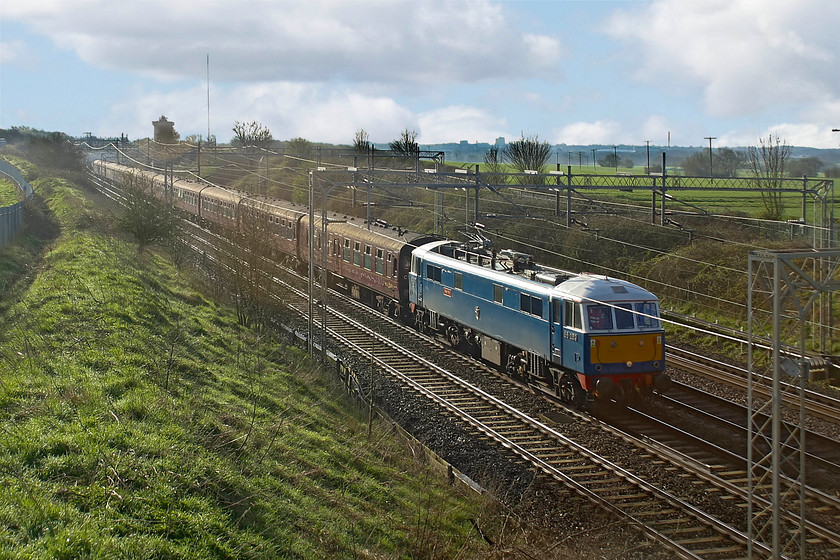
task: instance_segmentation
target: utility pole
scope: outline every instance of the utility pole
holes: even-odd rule
[[[716,139],[716,137],[703,137],[708,140],[709,140],[709,155],[710,169],[709,176],[713,178],[712,149],[712,140]]]
[[[646,143],[647,161],[646,173],[650,173],[650,140],[646,140],[645,143]]]

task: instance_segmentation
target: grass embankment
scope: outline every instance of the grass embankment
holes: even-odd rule
[[[0,176],[0,208],[13,205],[22,200],[23,200],[23,195],[14,183]]]
[[[0,549],[4,558],[188,558],[473,557],[481,546],[467,518],[480,516],[481,502],[460,497],[438,478],[404,457],[408,454],[382,430],[369,437],[365,420],[299,350],[284,346],[270,336],[239,327],[231,310],[208,300],[191,288],[166,259],[97,233],[98,216],[81,191],[64,181],[33,181],[62,231],[32,274],[33,256],[18,255],[21,265],[3,271],[4,290],[0,334]]]

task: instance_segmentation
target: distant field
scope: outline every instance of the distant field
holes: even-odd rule
[[[759,218],[766,212],[761,192],[743,190],[749,187],[746,176],[736,180],[725,178],[697,178],[681,176],[681,170],[668,169],[668,201],[665,206],[669,212],[705,212],[711,214],[734,215],[755,218]],[[583,166],[571,165],[573,183],[579,191],[600,200],[648,207],[652,205],[652,178],[645,174],[644,167],[624,168]],[[785,220],[793,220],[802,218],[803,197],[801,193],[786,193],[781,196]],[[608,178],[617,174],[621,176],[618,180],[626,182],[629,188],[623,191],[616,189],[586,189],[591,176],[593,185],[613,184]],[[809,222],[814,219],[816,201],[810,192],[806,197],[806,218]],[[813,188],[825,178],[809,179],[809,188]],[[516,172],[508,163],[501,167],[504,173]],[[463,164],[448,162],[453,166],[466,168],[475,164]],[[785,183],[788,188],[796,188],[798,180]],[[567,165],[560,165],[560,171],[564,173],[568,170]],[[657,197],[657,213],[661,207],[661,199]],[[486,166],[479,166],[480,172],[486,173]],[[558,180],[565,185],[565,175]],[[828,197],[835,196],[829,188]],[[550,164],[549,169],[553,170],[557,167]]]

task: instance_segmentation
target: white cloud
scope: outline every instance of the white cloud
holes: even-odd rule
[[[644,11],[618,11],[607,24],[608,33],[627,42],[644,46],[644,60],[636,73],[637,79],[648,82],[658,81],[687,93],[693,86],[702,88],[707,111],[713,116],[727,117],[751,114],[781,106],[801,106],[827,96],[840,98],[840,78],[836,72],[837,54],[840,50],[840,36],[836,31],[836,24],[840,19],[840,3],[830,0],[802,0],[797,3],[755,0],[710,0],[702,2],[688,2],[677,0],[656,0]]]
[[[738,131],[721,136],[719,140],[721,145],[732,146],[758,146],[762,138],[766,139],[771,135],[792,146],[805,146],[823,148],[838,148],[840,144],[840,134],[831,132],[831,129],[821,124],[807,123],[781,123],[767,126],[750,134],[746,131]]]
[[[611,121],[597,121],[593,122],[576,122],[563,127],[555,136],[553,143],[559,143],[580,145],[601,144],[607,144],[617,142],[619,137],[620,127],[618,123]]]
[[[662,146],[668,144],[668,136],[669,132],[673,127],[665,117],[657,115],[653,115],[645,119],[640,128],[644,140],[649,141],[654,145],[658,145]],[[627,143],[639,144],[638,139]]]
[[[7,41],[0,42],[0,64],[5,65],[9,65],[28,66],[33,64],[35,56],[31,51],[26,43],[19,40]]]
[[[358,2],[319,0],[279,2],[253,1],[114,2],[109,0],[89,0],[82,2],[41,2],[30,0],[31,8],[17,6],[4,16],[25,22],[87,62],[110,69],[132,69],[157,78],[197,79],[203,75],[206,52],[211,54],[211,71],[217,80],[268,81],[293,80],[324,82],[394,82],[426,85],[432,77],[436,84],[468,82],[497,78],[532,77],[554,70],[560,50],[559,39],[520,31],[509,24],[504,5],[483,0],[437,2],[432,5],[410,1]]]
[[[235,121],[244,122],[256,120],[270,129],[274,138],[281,140],[299,136],[315,141],[333,143],[352,143],[355,132],[361,128],[367,130],[373,141],[389,141],[397,137],[401,129],[416,127],[416,119],[410,111],[388,97],[376,97],[343,90],[338,91],[315,84],[301,84],[285,82],[267,82],[243,85],[233,88],[211,88],[210,113],[210,132],[222,143],[233,138],[232,127]],[[145,90],[134,90],[111,107],[102,124],[103,130],[110,131],[109,123],[123,123],[123,132],[133,139],[149,136],[152,132],[151,121],[162,115],[175,122],[175,129],[184,137],[191,134],[207,135],[207,91],[203,85],[164,93]]]
[[[422,113],[418,117],[418,142],[422,144],[456,142],[460,141],[493,143],[497,137],[505,135],[506,124],[504,120],[496,117],[481,108],[465,106],[450,106]]]

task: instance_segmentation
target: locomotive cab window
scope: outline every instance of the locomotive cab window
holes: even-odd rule
[[[553,316],[553,322],[557,324],[562,324],[563,312],[562,314],[563,308],[563,301],[558,299],[554,299],[556,300],[552,300]]]
[[[581,304],[570,301],[564,301],[564,308],[563,325],[570,328],[581,329],[583,328]]]
[[[615,314],[615,324],[617,329],[624,330],[633,329],[635,326],[634,319],[634,315],[632,312],[632,304],[626,303],[628,304],[618,304],[614,310]]]
[[[611,308],[604,305],[587,305],[587,322],[588,330],[605,330],[613,328],[612,315]]]
[[[637,324],[640,329],[652,328],[653,329],[659,328],[660,324],[657,318],[659,316],[657,303],[647,302],[643,303],[635,303],[635,309],[638,314],[636,317]]]

